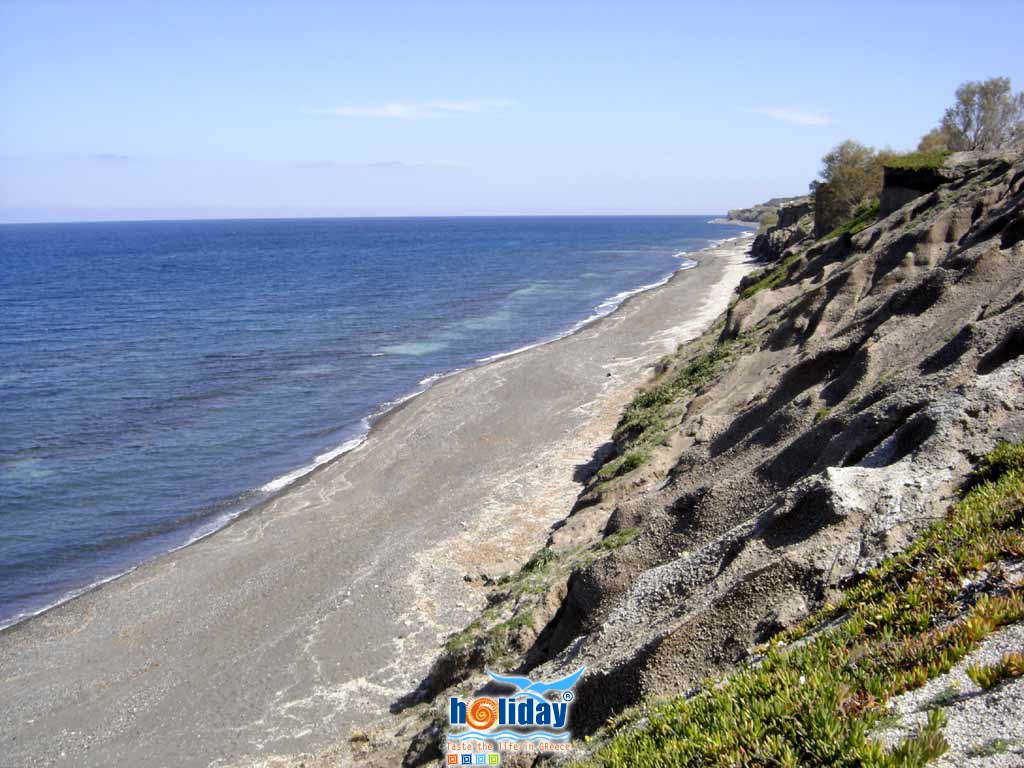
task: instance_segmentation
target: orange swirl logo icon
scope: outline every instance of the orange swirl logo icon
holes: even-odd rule
[[[489,698],[478,698],[470,701],[466,714],[466,721],[472,727],[479,730],[487,730],[495,724],[498,718],[498,706],[496,700]]]

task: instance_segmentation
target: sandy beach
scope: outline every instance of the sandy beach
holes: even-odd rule
[[[608,438],[623,406],[646,378],[645,368],[702,330],[726,307],[736,285],[751,267],[746,256],[752,237],[745,236],[693,255],[700,265],[624,303],[617,311],[565,338],[443,379],[378,422],[366,443],[307,476],[223,530],[182,550],[157,558],[125,576],[0,634],[0,766],[76,765],[189,766],[245,764],[271,754],[316,750],[380,716],[421,681],[439,644],[480,610],[486,592],[472,576],[512,571],[545,541],[551,524],[564,517],[580,489],[581,473]]]

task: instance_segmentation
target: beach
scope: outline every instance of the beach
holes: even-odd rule
[[[486,601],[480,573],[493,577],[514,570],[545,542],[551,525],[567,515],[593,457],[605,445],[622,409],[658,359],[701,331],[726,308],[736,285],[751,267],[746,256],[752,238],[746,235],[693,255],[699,266],[678,272],[668,283],[632,297],[614,312],[564,338],[444,378],[377,421],[366,442],[301,479],[212,536],[154,560],[76,599],[0,633],[0,752],[2,765],[243,765],[269,755],[315,750],[384,715],[389,706],[416,688],[445,637],[469,622]]]

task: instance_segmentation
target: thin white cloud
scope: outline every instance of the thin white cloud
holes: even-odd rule
[[[480,113],[510,107],[515,102],[505,99],[490,99],[486,100],[455,101],[445,100],[417,103],[397,102],[375,105],[349,105],[308,110],[313,114],[344,117],[398,119],[409,120],[459,114]]]
[[[759,113],[770,118],[791,124],[811,126],[828,125],[833,121],[830,118],[811,112],[805,110],[782,107],[765,107],[755,110]]]

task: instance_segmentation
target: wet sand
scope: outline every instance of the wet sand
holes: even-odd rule
[[[564,339],[445,378],[380,421],[362,447],[324,466],[216,534],[162,558],[46,613],[0,633],[0,766],[84,765],[195,766],[246,762],[273,754],[317,750],[386,712],[388,706],[417,686],[444,636],[461,628],[483,605],[484,590],[462,576],[513,570],[544,542],[550,525],[565,516],[580,488],[579,473],[609,436],[621,410],[657,359],[700,331],[726,307],[736,283],[751,267],[744,262],[752,238],[744,237],[698,254],[699,267],[678,273],[668,284],[631,298],[613,314]]]

